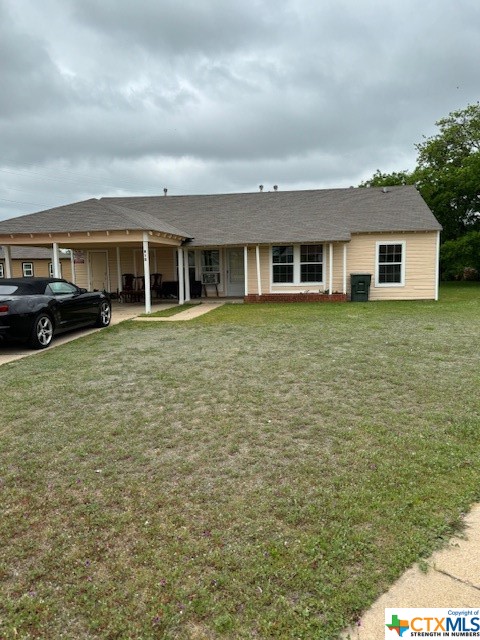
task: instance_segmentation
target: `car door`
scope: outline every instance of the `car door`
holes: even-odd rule
[[[88,294],[83,293],[81,289],[68,282],[63,281],[49,282],[48,288],[54,297],[57,315],[61,327],[65,328],[83,324],[91,321],[92,310],[89,308],[92,306]]]

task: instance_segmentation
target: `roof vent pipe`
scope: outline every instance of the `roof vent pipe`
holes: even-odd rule
[[[273,187],[274,191],[277,191],[278,189],[278,185],[274,185]]]
[[[264,185],[259,185],[259,189],[261,193],[262,192],[264,187]]]
[[[166,188],[163,189],[164,193],[164,196],[167,196],[168,189]]]

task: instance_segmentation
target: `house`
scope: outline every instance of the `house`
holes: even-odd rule
[[[11,271],[7,274],[6,262],[3,247],[0,246],[0,279],[10,276],[13,277],[31,277],[36,276],[53,277],[53,266],[52,249],[37,247],[12,246],[10,254],[11,264]],[[60,253],[60,276],[70,280],[72,275],[71,262],[71,256],[70,252]]]
[[[7,254],[16,245],[47,247],[53,250],[55,271],[59,247],[73,249],[73,278],[77,284],[92,289],[123,290],[122,274],[129,273],[149,279],[151,273],[161,273],[163,280],[177,283],[179,303],[189,299],[191,280],[201,281],[203,295],[244,297],[246,301],[290,300],[326,300],[325,293],[338,299],[347,299],[350,292],[350,273],[372,273],[370,300],[397,300],[436,299],[438,295],[438,261],[440,226],[416,189],[412,185],[385,188],[357,188],[190,196],[110,197],[83,201],[0,222],[0,242]],[[148,286],[145,295],[146,311],[150,310],[150,292]]]

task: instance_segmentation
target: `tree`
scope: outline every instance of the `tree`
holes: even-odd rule
[[[374,187],[399,186],[409,184],[414,184],[413,178],[413,174],[406,171],[393,172],[390,174],[382,173],[378,168],[377,170],[370,179],[363,182],[358,186],[363,187]]]
[[[423,197],[443,227],[443,240],[456,239],[471,230],[480,229],[480,102],[451,113],[437,122],[439,132],[416,145],[418,155],[416,168],[413,172],[403,171],[383,175],[379,170],[367,181],[359,186],[385,186],[403,184],[415,184]]]
[[[480,279],[480,231],[470,231],[460,238],[444,242],[441,248],[440,255],[440,263],[442,278],[447,280],[456,279]]]

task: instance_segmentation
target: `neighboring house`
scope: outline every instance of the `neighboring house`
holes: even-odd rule
[[[302,299],[308,290],[308,299],[320,299],[319,293],[337,293],[343,300],[349,295],[350,273],[372,273],[370,300],[436,299],[438,294],[438,259],[440,226],[416,189],[410,186],[383,188],[360,188],[190,196],[126,197],[92,199],[0,222],[0,245],[33,245],[54,248],[62,247],[74,249],[74,278],[78,285],[93,289],[122,290],[122,274],[147,275],[161,272],[164,281],[178,281],[180,303],[189,298],[189,282],[194,279],[205,283],[204,294],[243,297],[247,300]],[[151,304],[147,292],[146,309]]]
[[[53,272],[52,249],[36,247],[13,246],[11,249],[11,277],[29,277],[40,276],[44,277],[53,276]],[[70,280],[72,274],[70,253],[66,254],[60,254],[60,266],[61,276]],[[0,246],[0,278],[7,278],[7,272],[3,247]]]

